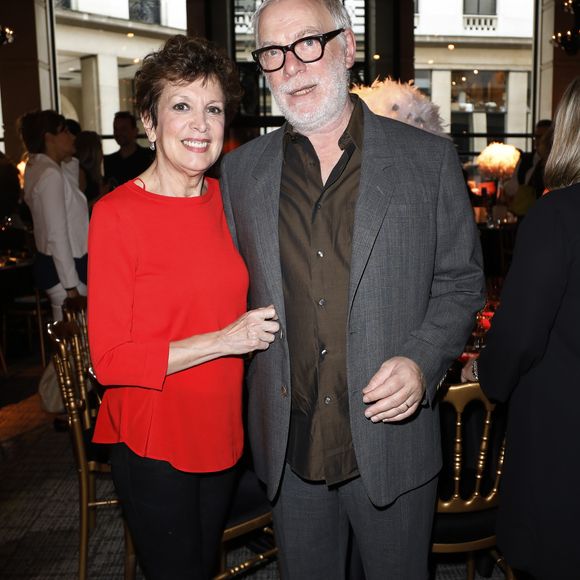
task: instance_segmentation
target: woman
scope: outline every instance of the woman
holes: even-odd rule
[[[241,412],[243,355],[257,349],[267,349],[279,327],[273,306],[245,313],[248,278],[246,268],[233,243],[224,216],[218,183],[204,174],[221,154],[226,112],[235,106],[240,90],[234,65],[208,42],[179,35],[169,39],[161,51],[148,55],[136,77],[136,98],[148,139],[157,151],[155,162],[139,177],[122,185],[95,204],[90,228],[89,301],[89,338],[94,369],[101,384],[109,385],[100,408],[94,441],[113,444],[111,461],[114,481],[146,578],[208,578],[212,575],[235,475],[234,467],[242,452],[243,436]]]
[[[80,131],[76,138],[76,153],[75,155],[79,162],[79,187],[86,197],[91,206],[100,197],[107,192],[104,182],[102,173],[103,155],[101,139],[99,135],[93,131]]]
[[[62,304],[67,296],[86,295],[88,212],[86,199],[65,174],[63,163],[71,158],[75,151],[75,139],[66,126],[64,117],[53,110],[28,112],[20,120],[20,134],[29,155],[24,181],[24,198],[31,211],[37,255],[35,261],[35,274],[37,285],[47,293],[51,303],[54,321],[62,318]]]
[[[509,402],[506,461],[502,485],[497,533],[498,543],[510,565],[537,580],[580,578],[580,498],[580,438],[578,434],[578,412],[580,402],[580,260],[580,76],[568,86],[561,99],[555,119],[554,143],[545,168],[545,182],[550,191],[535,204],[520,227],[513,260],[501,297],[501,306],[495,315],[485,349],[474,366],[468,365],[462,373],[465,380],[479,379],[484,390],[491,399]]]

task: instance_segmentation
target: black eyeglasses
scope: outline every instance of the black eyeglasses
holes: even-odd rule
[[[285,46],[279,45],[272,45],[263,47],[252,52],[252,56],[263,72],[267,73],[274,72],[282,68],[285,62],[287,52],[290,51],[303,63],[310,63],[318,61],[323,57],[325,45],[331,40],[343,32],[345,28],[340,28],[333,31],[322,34],[309,36],[301,38],[290,44]]]

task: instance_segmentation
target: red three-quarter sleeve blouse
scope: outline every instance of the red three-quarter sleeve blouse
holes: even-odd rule
[[[243,432],[241,412],[243,361],[240,357],[224,357],[166,376],[170,342],[223,328],[238,318],[246,309],[248,276],[246,268],[232,241],[225,218],[218,182],[206,177],[208,187],[204,196],[187,198],[169,197],[150,193],[130,181],[110,193],[95,205],[89,229],[89,270],[88,315],[90,349],[94,371],[100,383],[107,386],[95,428],[94,441],[101,443],[123,442],[138,455],[168,462],[179,470],[190,472],[210,472],[230,468],[239,458],[243,448]]]

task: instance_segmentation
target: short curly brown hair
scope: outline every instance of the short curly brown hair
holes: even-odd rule
[[[159,51],[148,54],[143,60],[142,66],[135,76],[135,95],[137,107],[141,115],[151,121],[154,129],[157,125],[157,115],[160,96],[167,83],[190,83],[200,79],[215,79],[220,85],[225,97],[226,116],[229,120],[235,113],[242,96],[242,90],[237,69],[234,64],[218,46],[202,37],[190,37],[183,35],[175,35],[167,40],[165,44]]]

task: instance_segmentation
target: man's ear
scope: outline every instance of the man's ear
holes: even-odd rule
[[[349,69],[353,66],[355,62],[356,52],[356,40],[353,31],[349,28],[344,31],[346,42],[346,64]]]

